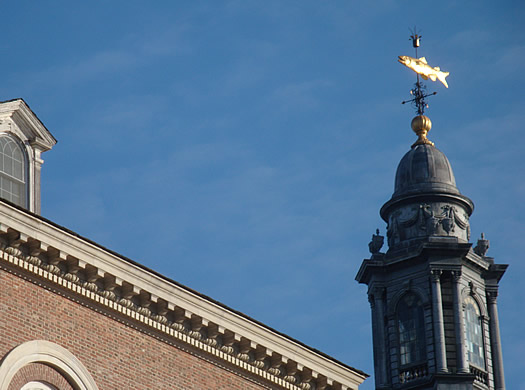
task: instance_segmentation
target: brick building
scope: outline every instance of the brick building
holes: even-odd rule
[[[40,216],[40,183],[41,153],[51,149],[56,141],[22,99],[0,103],[0,191],[0,227],[0,390],[99,389],[196,389],[250,390],[261,389],[325,390],[357,389],[367,375],[264,325],[251,318],[70,231]]]

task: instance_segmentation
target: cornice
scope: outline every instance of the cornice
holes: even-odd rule
[[[0,261],[45,280],[97,304],[111,311],[116,311],[130,321],[152,328],[168,337],[190,345],[202,352],[229,363],[286,389],[319,390],[357,389],[367,375],[279,333],[225,306],[97,245],[40,217],[0,200]]]

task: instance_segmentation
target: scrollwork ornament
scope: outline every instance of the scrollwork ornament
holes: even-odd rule
[[[123,297],[117,302],[121,305],[129,309],[135,309],[136,307],[135,303],[128,297]]]
[[[165,310],[161,310],[154,314],[152,314],[151,318],[155,321],[161,324],[166,325],[168,324],[168,320],[166,316],[167,312],[167,310],[163,309]]]
[[[107,283],[104,289],[100,290],[100,294],[107,299],[114,301],[116,301],[117,297],[116,293],[115,292],[116,285],[115,284],[111,284]]]
[[[188,332],[189,336],[197,340],[202,340],[203,338],[203,337],[200,331],[196,330],[192,330]]]
[[[72,283],[78,284],[78,283],[80,280],[80,278],[74,273],[68,272],[64,274],[64,279]]]
[[[42,260],[37,256],[30,255],[26,257],[26,261],[31,264],[38,267],[41,266],[42,262]]]
[[[300,382],[300,378],[298,374],[298,370],[296,364],[290,361],[286,364],[286,368],[285,370],[283,379],[288,382],[294,384],[296,384]]]
[[[235,351],[235,347],[234,349],[233,345],[222,345],[219,349],[223,352],[230,355],[233,355]]]
[[[237,357],[240,360],[245,362],[249,362],[251,360],[250,356],[248,352],[240,352]]]
[[[254,366],[260,369],[264,369],[267,367],[267,363],[264,356],[259,356],[255,358],[255,359],[252,363]]]
[[[315,389],[313,381],[310,378],[309,380],[301,382],[299,386],[301,389],[306,390],[313,390]]]
[[[50,263],[45,265],[46,270],[50,273],[55,275],[59,275],[61,273],[61,269],[59,268],[57,264],[52,264]],[[92,291],[96,291],[98,289],[96,289]]]
[[[206,332],[206,338],[202,341],[206,344],[212,347],[217,347],[219,346],[219,342],[218,338],[219,334],[216,326],[211,325],[207,327]]]
[[[221,351],[230,355],[234,355],[236,350],[234,346],[234,339],[232,334],[227,333],[222,336],[222,344],[220,348]]]
[[[250,352],[251,352],[251,348],[249,343],[245,341],[241,341],[239,344],[239,352],[237,356],[238,359],[245,362],[249,362],[253,360]]]
[[[174,321],[169,323],[169,327],[170,327],[175,330],[181,332],[185,330],[185,327],[182,322],[176,321]]]
[[[212,347],[218,347],[219,345],[217,338],[215,338],[209,337],[202,341],[206,344]]]
[[[21,249],[17,246],[19,244],[13,244],[6,247],[5,252],[11,255],[16,257],[20,257],[22,254],[22,253]]]
[[[268,372],[273,375],[276,376],[281,376],[284,374],[282,364],[280,361],[274,361],[270,366],[268,369]]]
[[[147,317],[151,315],[152,312],[151,311],[148,306],[142,306],[144,305],[138,306],[137,311],[137,312]]]
[[[87,290],[94,292],[97,292],[98,290],[98,286],[95,282],[87,280],[83,282],[83,287]]]
[[[298,379],[295,373],[288,373],[282,378],[286,381],[290,383],[295,384],[298,382]]]

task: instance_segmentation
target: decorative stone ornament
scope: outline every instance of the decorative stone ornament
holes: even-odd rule
[[[484,257],[488,251],[490,245],[490,241],[485,239],[484,233],[481,233],[481,237],[482,238],[478,239],[476,247],[474,248],[474,252],[479,255],[479,256]]]
[[[379,253],[384,243],[384,236],[379,235],[379,229],[376,229],[376,234],[372,235],[372,239],[370,243],[369,244],[369,250],[371,254],[375,254]]]

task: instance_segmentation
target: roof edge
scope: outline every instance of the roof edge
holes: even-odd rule
[[[264,324],[203,294],[198,292],[136,262],[49,220],[19,207],[5,200],[0,200],[0,235],[9,231],[17,231],[24,243],[39,241],[43,247],[52,247],[60,251],[60,259],[75,259],[82,268],[87,264],[98,269],[101,275],[111,275],[148,293],[154,305],[164,300],[170,308],[181,307],[188,317],[196,316],[202,319],[204,325],[210,322],[219,326],[222,330],[231,332],[237,340],[246,339],[255,347],[265,347],[267,351],[278,354],[287,360],[296,362],[298,367],[305,367],[350,389],[356,389],[369,375]]]

